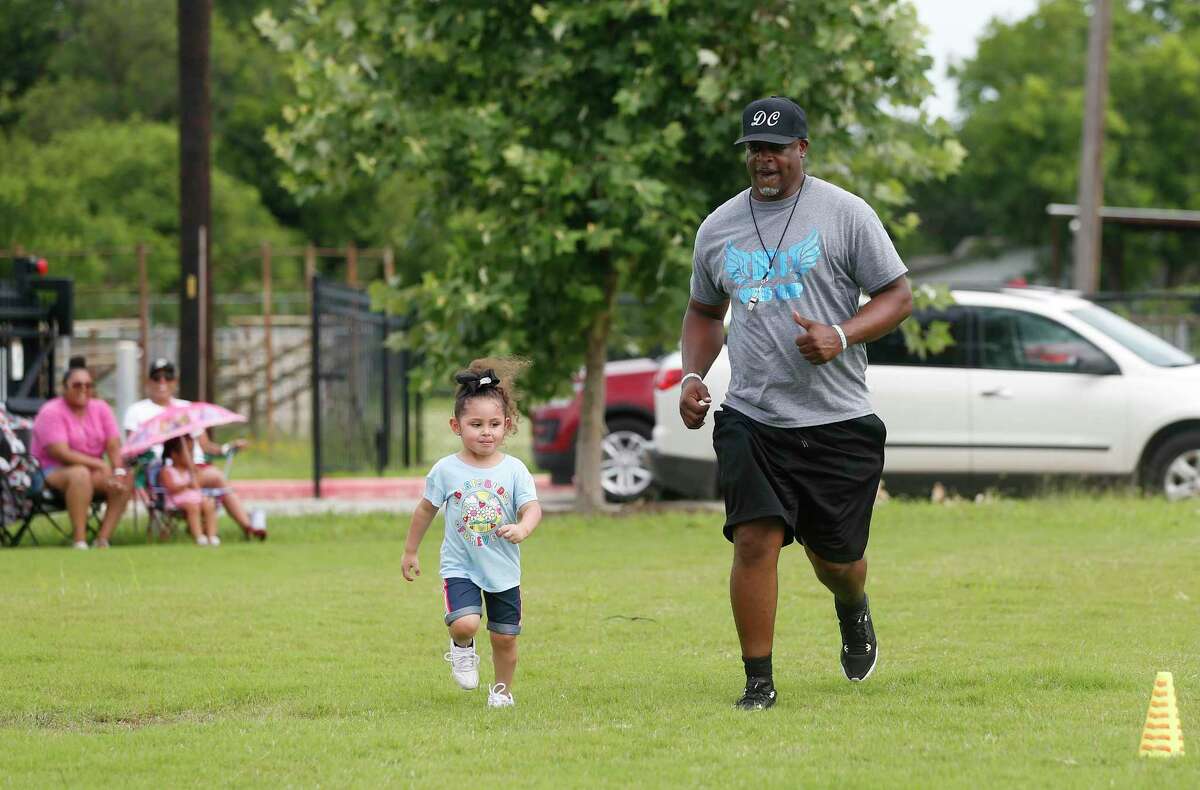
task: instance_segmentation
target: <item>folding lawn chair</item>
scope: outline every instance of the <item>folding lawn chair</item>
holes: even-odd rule
[[[38,543],[36,537],[29,527],[36,518],[43,517],[61,535],[69,542],[73,537],[73,530],[70,524],[59,520],[66,518],[67,506],[62,493],[50,487],[43,482],[38,490],[31,492],[32,510],[22,531],[27,532],[34,543]],[[107,501],[104,493],[96,493],[91,501],[86,518],[86,538],[89,542],[94,539],[99,531],[103,518]],[[37,460],[29,457],[35,465]]]
[[[28,520],[33,507],[32,499],[28,492],[33,480],[24,449],[24,443],[17,435],[16,431],[23,427],[22,421],[8,414],[6,410],[0,407],[0,546],[16,546],[28,529]]]
[[[155,457],[151,451],[138,458],[135,465],[135,489],[138,500],[147,511],[147,537],[152,540],[167,539],[186,532],[186,519],[183,512],[169,506],[166,488],[161,485],[159,478],[164,465],[163,461]],[[228,490],[223,488],[204,488],[200,490],[204,496],[211,497],[216,501],[217,507],[221,508],[221,498]],[[235,450],[231,449],[226,457],[225,474],[228,475]]]
[[[13,416],[0,406],[0,546],[16,547],[27,533],[34,544],[39,543],[30,526],[37,517],[44,517],[61,535],[70,540],[73,531],[65,527],[58,520],[66,510],[66,504],[60,493],[45,484],[38,461],[26,451],[26,441],[20,436],[31,428],[31,421]],[[87,538],[94,538],[100,526],[105,500],[102,494],[94,498],[89,510],[87,524]]]
[[[147,514],[146,530],[148,539],[153,540],[172,538],[180,531],[183,521],[183,513],[168,507],[166,490],[159,482],[159,477],[163,464],[150,453],[138,459],[135,475],[135,489],[137,499],[146,510]]]

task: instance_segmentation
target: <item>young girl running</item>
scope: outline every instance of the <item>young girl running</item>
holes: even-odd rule
[[[170,439],[163,444],[164,465],[159,474],[159,483],[166,491],[168,508],[182,511],[185,515],[189,531],[198,546],[219,546],[221,541],[217,534],[217,514],[215,504],[211,497],[203,496],[192,461],[193,439],[189,435]]]
[[[451,649],[445,655],[457,684],[471,691],[480,685],[474,637],[481,623],[482,603],[486,603],[495,678],[487,699],[488,707],[513,706],[512,683],[517,660],[516,638],[521,629],[520,544],[534,531],[542,516],[531,474],[520,460],[499,451],[505,436],[516,431],[517,412],[512,377],[525,365],[521,361],[484,359],[473,362],[469,369],[456,375],[458,387],[450,428],[462,439],[462,451],[438,460],[426,477],[425,495],[412,516],[402,563],[403,578],[411,582],[421,573],[416,550],[436,513],[445,505],[445,532],[441,548],[441,569]]]

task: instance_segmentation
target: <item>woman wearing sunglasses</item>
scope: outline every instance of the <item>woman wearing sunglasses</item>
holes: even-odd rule
[[[93,545],[98,548],[105,548],[130,499],[132,490],[131,479],[122,463],[120,455],[121,437],[112,410],[103,399],[94,397],[94,381],[83,357],[72,357],[63,380],[63,395],[46,402],[38,412],[32,430],[32,453],[39,463],[44,483],[63,494],[73,530],[74,548],[87,549],[86,520],[93,497],[97,492],[106,498],[107,504],[100,530]]]

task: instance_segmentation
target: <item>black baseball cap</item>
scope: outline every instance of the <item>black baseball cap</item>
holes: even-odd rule
[[[754,100],[746,106],[742,114],[742,136],[736,141],[735,145],[756,141],[778,144],[788,144],[798,139],[807,139],[807,122],[804,110],[789,98],[777,96]]]
[[[155,358],[150,365],[148,375],[153,377],[156,373],[165,371],[170,373],[173,377],[176,371],[174,363],[170,360],[166,358]]]

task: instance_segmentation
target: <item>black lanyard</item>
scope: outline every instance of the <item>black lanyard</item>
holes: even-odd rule
[[[764,252],[768,257],[766,269],[747,305],[747,311],[752,313],[759,300],[759,293],[764,282],[769,278],[774,259],[778,254],[780,248],[785,238],[803,189],[803,181],[798,190],[783,231],[774,253],[770,253],[764,242],[754,214],[753,201],[750,191],[747,193],[750,212],[758,238]]]

